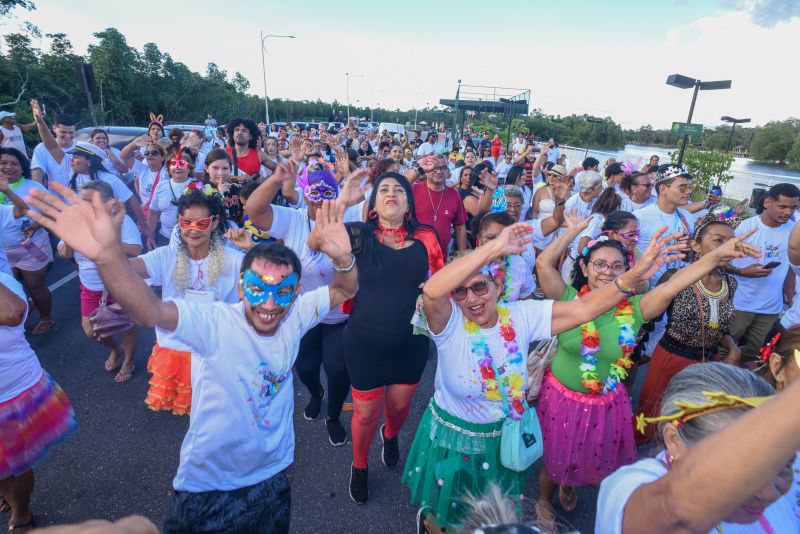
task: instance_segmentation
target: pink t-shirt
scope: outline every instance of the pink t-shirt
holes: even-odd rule
[[[459,193],[454,189],[447,187],[442,191],[434,191],[428,188],[426,182],[417,182],[412,185],[416,215],[419,222],[432,226],[436,230],[444,258],[448,256],[448,248],[451,238],[451,227],[464,225],[467,219],[467,214]]]

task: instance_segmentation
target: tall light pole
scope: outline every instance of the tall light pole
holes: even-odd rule
[[[274,34],[264,35],[262,30],[260,33],[260,41],[262,60],[263,79],[264,87],[265,113],[265,117],[267,128],[269,128],[270,121],[269,116],[269,112],[267,90],[267,80],[265,59],[266,55],[265,40],[268,38],[287,38],[294,39],[294,35],[272,35]]]
[[[674,74],[667,77],[666,84],[675,87],[683,89],[694,88],[693,95],[687,120],[687,124],[691,122],[698,91],[703,90],[710,90],[729,89],[732,84],[731,80],[713,81],[709,81],[705,82],[678,74]],[[684,134],[682,140],[677,162],[678,167],[682,164],[682,160],[687,142],[688,136]]]
[[[749,118],[743,119],[739,119],[733,118],[729,116],[722,116],[721,120],[732,124],[731,131],[727,144],[725,152],[729,152],[735,128],[736,125],[742,123],[748,123],[752,120]]]
[[[347,125],[349,128],[350,122],[350,108],[349,87],[349,82],[351,78],[363,78],[365,75],[351,75],[346,71],[346,81],[347,79],[346,88],[347,110]]]

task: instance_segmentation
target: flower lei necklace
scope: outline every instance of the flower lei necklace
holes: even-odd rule
[[[524,410],[522,402],[524,395],[523,389],[525,384],[524,376],[520,372],[506,373],[506,369],[510,366],[523,364],[523,358],[516,340],[516,335],[510,315],[510,310],[502,306],[497,306],[499,330],[504,342],[504,346],[508,354],[505,364],[497,370],[501,373],[499,377],[495,373],[492,356],[487,342],[479,325],[473,321],[467,320],[465,324],[465,328],[472,340],[471,352],[478,358],[484,392],[487,399],[493,401],[502,401],[502,393],[499,389],[500,385],[507,388],[507,396],[509,400],[509,410],[508,417],[515,420],[519,420]]]
[[[614,316],[619,327],[619,336],[618,341],[621,349],[622,355],[617,361],[611,364],[609,374],[603,382],[601,382],[596,371],[597,358],[593,356],[600,351],[600,345],[599,334],[592,320],[581,325],[581,354],[583,361],[579,366],[583,387],[589,390],[592,395],[600,393],[606,394],[615,390],[620,381],[626,378],[628,374],[627,369],[632,368],[633,362],[629,359],[636,346],[635,333],[633,327],[633,306],[627,298],[618,304],[614,312]],[[588,283],[577,294],[578,299],[590,291]]]

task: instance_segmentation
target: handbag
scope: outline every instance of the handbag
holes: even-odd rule
[[[529,354],[527,359],[528,375],[528,382],[526,386],[526,396],[528,403],[532,403],[538,398],[545,371],[550,366],[558,347],[558,336],[553,336],[552,338],[539,341],[534,348]]]
[[[120,333],[124,333],[132,330],[135,326],[129,315],[122,309],[120,305],[115,303],[110,305],[107,304],[108,292],[104,288],[98,308],[90,314],[89,321],[92,326],[94,336],[100,340],[114,335]]]
[[[520,472],[527,470],[537,460],[543,455],[543,441],[541,427],[535,409],[529,406],[526,400],[522,399],[523,411],[519,420],[508,417],[509,409],[506,390],[497,368],[493,366],[502,394],[503,410],[506,414],[501,431],[501,449],[500,459],[503,466],[513,471]]]

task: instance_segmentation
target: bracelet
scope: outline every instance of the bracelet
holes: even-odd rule
[[[621,292],[628,296],[634,296],[638,293],[637,292],[635,288],[627,289],[623,287],[619,277],[614,278],[614,283],[617,289]]]
[[[347,267],[343,268],[338,267],[335,263],[336,262],[332,262],[333,267],[335,272],[346,273],[352,271],[356,264],[356,257],[351,252],[351,262]]]
[[[561,206],[565,204],[566,202],[566,200],[558,202],[557,203],[556,201],[555,206]]]

